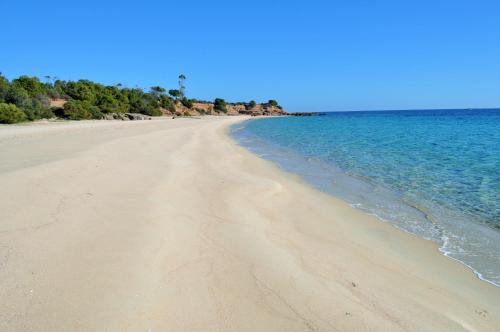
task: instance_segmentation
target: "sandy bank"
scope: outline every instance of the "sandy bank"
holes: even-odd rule
[[[440,255],[434,245],[382,223],[336,199],[313,189],[235,144],[224,134],[230,124],[241,121],[242,117],[185,119],[132,122],[102,122],[6,127],[0,129],[0,330],[19,330],[260,331],[500,331],[500,289],[479,280],[465,267]]]

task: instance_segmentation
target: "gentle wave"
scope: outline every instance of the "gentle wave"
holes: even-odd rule
[[[500,163],[500,149],[497,155],[500,144],[500,133],[496,133],[496,124],[500,125],[500,111],[488,111],[471,116],[463,110],[434,112],[430,117],[428,113],[388,112],[362,114],[355,112],[347,114],[308,118],[279,118],[250,120],[233,128],[232,135],[240,144],[259,156],[277,163],[284,170],[298,174],[318,189],[343,199],[353,206],[392,224],[400,229],[438,243],[442,254],[466,265],[481,279],[500,286],[500,201],[499,174],[494,173]],[[478,142],[482,134],[486,137],[483,142]]]

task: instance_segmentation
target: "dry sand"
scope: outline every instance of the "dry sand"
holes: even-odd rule
[[[183,119],[136,122],[90,122],[0,127],[0,331],[136,330],[141,331],[414,331],[500,331],[500,289],[479,280],[465,267],[439,254],[434,244],[398,230],[351,207],[339,200],[319,192],[238,146],[225,134],[229,126],[243,117],[207,118],[199,120]]]

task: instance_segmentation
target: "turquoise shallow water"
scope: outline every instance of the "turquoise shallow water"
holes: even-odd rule
[[[484,280],[500,285],[500,110],[426,110],[422,111],[390,111],[329,113],[325,116],[307,117],[285,117],[251,120],[233,127],[232,134],[241,144],[262,157],[275,162],[285,170],[299,174],[317,188],[344,199],[356,207],[364,210],[402,229],[439,243],[441,252],[446,255],[462,262],[471,268]]]

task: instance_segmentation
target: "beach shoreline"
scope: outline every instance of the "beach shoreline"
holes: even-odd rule
[[[494,331],[500,329],[500,289],[480,280],[465,266],[440,254],[436,244],[400,230],[352,207],[347,203],[313,188],[298,176],[284,172],[277,166],[252,154],[228,135],[230,126],[248,117],[208,117],[200,119],[163,119],[155,121],[60,124],[0,128],[0,149],[3,159],[0,169],[0,195],[5,198],[0,203],[0,328],[8,330],[90,330],[95,329],[166,330],[381,330],[447,330]]]

